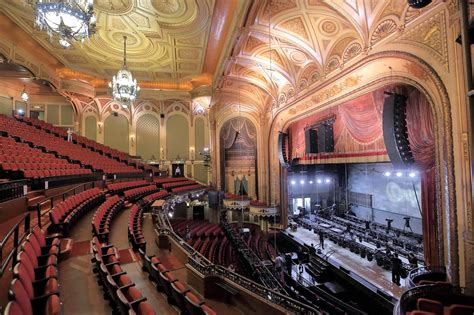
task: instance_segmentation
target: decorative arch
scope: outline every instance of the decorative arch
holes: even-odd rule
[[[444,83],[435,70],[423,60],[409,53],[396,51],[389,51],[374,54],[354,65],[349,67],[334,80],[324,86],[315,93],[307,96],[279,110],[272,123],[269,145],[270,159],[271,166],[268,179],[271,184],[271,190],[270,195],[278,200],[281,189],[279,183],[282,172],[278,164],[277,151],[277,139],[278,131],[286,129],[290,123],[302,117],[310,112],[333,106],[373,90],[389,84],[406,84],[415,87],[427,98],[431,106],[434,119],[435,153],[435,176],[433,180],[436,192],[436,212],[430,223],[436,227],[431,240],[433,248],[437,248],[437,252],[427,259],[427,263],[447,265],[451,280],[456,284],[459,280],[459,270],[457,212],[456,206],[451,108],[449,97]],[[383,64],[391,64],[396,76],[387,69],[383,71]],[[286,203],[283,199],[282,208],[284,209]]]
[[[159,117],[157,117],[151,113],[145,113],[140,115],[136,122],[136,155],[140,156],[144,160],[160,160],[160,122]]]
[[[112,148],[128,153],[129,151],[129,126],[127,117],[121,114],[116,115],[108,115],[104,122],[104,144]]]
[[[174,112],[172,115],[166,118],[166,156],[168,160],[180,159],[183,160],[188,160],[189,154],[189,117],[179,112]]]

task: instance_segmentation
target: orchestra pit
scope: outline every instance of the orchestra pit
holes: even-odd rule
[[[474,42],[474,2],[459,0],[0,0],[0,315],[152,314],[211,315],[293,314],[310,315],[474,315],[474,95],[472,46]]]

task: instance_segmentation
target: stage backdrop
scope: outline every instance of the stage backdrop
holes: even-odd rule
[[[389,90],[395,91],[408,96],[407,107],[407,123],[409,140],[417,165],[421,169],[428,169],[434,165],[434,152],[433,119],[430,106],[425,96],[416,89],[409,86],[397,86],[393,88],[385,87],[361,96],[340,105],[319,112],[304,118],[290,125],[289,129],[291,150],[290,148],[291,159],[309,159],[323,155],[327,157],[345,157],[386,155],[386,150],[383,139],[383,123],[382,119],[384,99],[385,99],[384,91]],[[313,154],[305,154],[305,143],[304,128],[332,116],[335,117],[334,130],[334,139],[335,149],[333,153]]]

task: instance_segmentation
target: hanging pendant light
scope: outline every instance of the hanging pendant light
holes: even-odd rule
[[[137,85],[137,81],[133,77],[131,72],[127,69],[126,60],[126,41],[127,37],[124,35],[124,56],[122,69],[118,71],[117,75],[112,77],[112,82],[109,82],[109,86],[114,100],[122,104],[122,108],[129,108],[136,99],[141,88]]]
[[[38,28],[47,32],[50,37],[59,36],[59,44],[66,49],[70,46],[72,41],[83,41],[96,32],[96,19],[93,12],[93,0],[28,0],[33,6],[35,11],[36,19],[35,23]]]
[[[29,96],[27,92],[26,91],[26,87],[24,84],[24,88],[23,91],[22,91],[20,96],[23,101],[26,102],[29,100]]]

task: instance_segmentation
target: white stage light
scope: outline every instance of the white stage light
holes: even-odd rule
[[[320,180],[319,178],[317,181],[318,184],[321,184],[322,182],[321,178]]]
[[[300,184],[305,184],[305,182],[306,181],[302,180],[301,179]]]
[[[330,183],[331,181],[328,177],[325,181],[326,183]]]
[[[293,180],[292,182],[291,180],[291,184],[294,185],[297,183]]]
[[[309,181],[309,184],[313,184],[313,181]]]
[[[389,171],[386,171],[384,174],[384,176],[388,177],[392,175],[391,174]]]
[[[397,172],[396,175],[397,177],[401,177],[402,176],[402,172]]]
[[[409,177],[414,178],[416,175],[416,173],[414,172],[410,172],[409,175]]]

